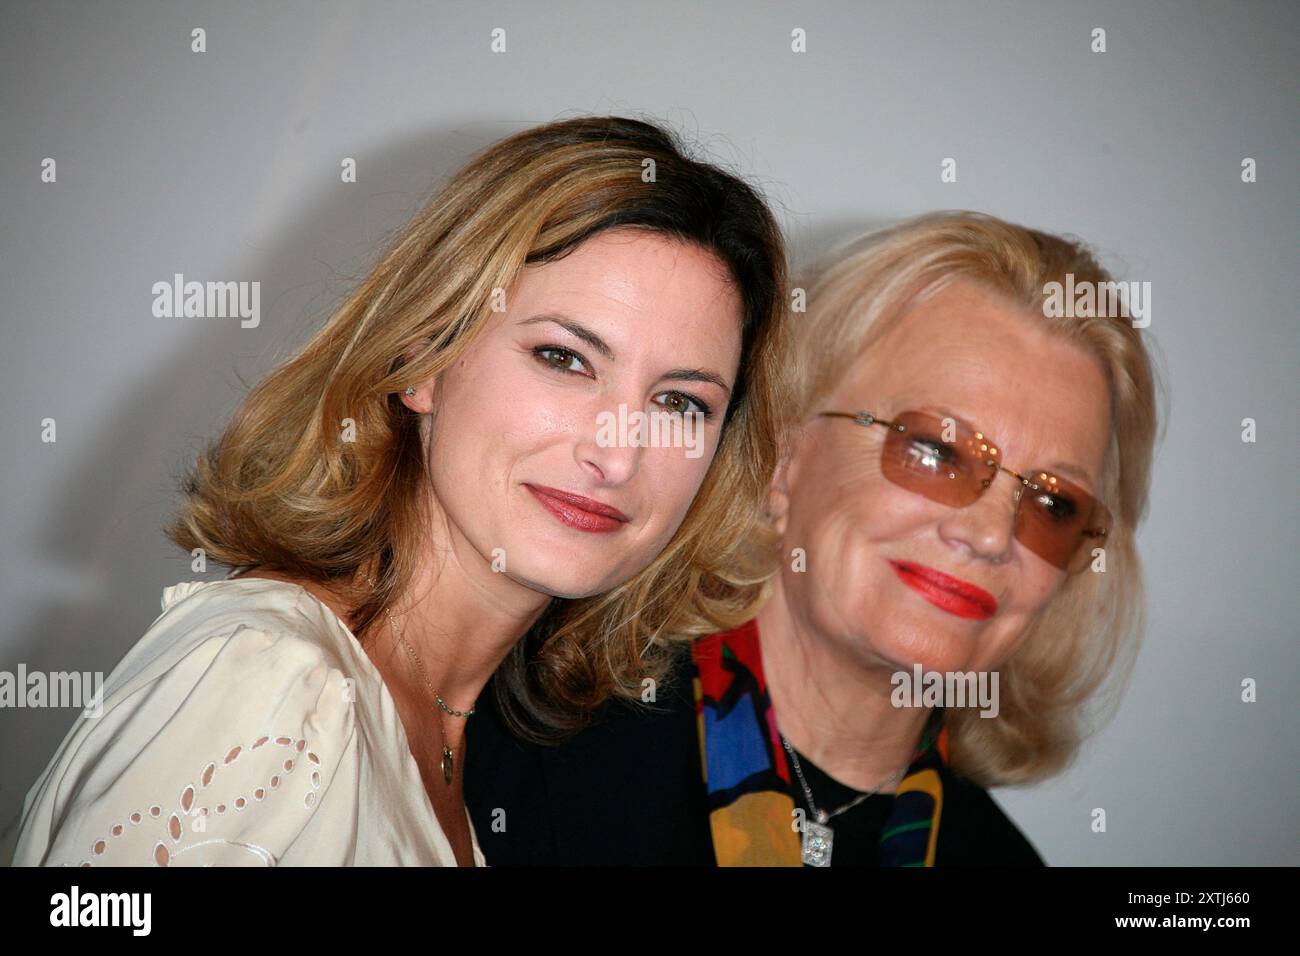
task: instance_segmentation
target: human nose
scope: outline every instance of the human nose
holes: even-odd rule
[[[992,482],[975,501],[954,511],[940,523],[940,534],[945,540],[965,546],[974,554],[998,564],[1008,558],[1014,540],[1018,508],[1023,490],[1022,482],[1013,475],[999,469],[992,478]],[[999,483],[998,478],[1004,476],[1006,483]]]
[[[642,450],[637,431],[638,418],[624,401],[616,405],[597,409],[591,417],[592,426],[586,429],[574,447],[575,459],[581,467],[602,484],[617,485],[625,483],[635,475],[640,465]]]

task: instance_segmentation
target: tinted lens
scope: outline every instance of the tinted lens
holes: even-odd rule
[[[987,462],[991,453],[996,459],[996,449],[991,449],[978,435],[961,423],[924,412],[905,412],[897,416],[896,423],[903,429],[890,428],[882,452],[882,471],[886,479],[899,486],[941,503],[956,507],[963,507],[975,501],[996,472]]]
[[[1091,561],[1093,548],[1104,546],[1106,533],[1111,525],[1108,511],[1082,488],[1065,478],[1040,472],[1029,476],[1033,485],[1025,487],[1017,514],[1016,536],[1025,546],[1057,567],[1071,572],[1081,570]]]
[[[971,505],[991,485],[1001,453],[985,436],[962,423],[927,412],[903,412],[894,421],[903,428],[889,428],[882,452],[882,474],[892,483],[934,501],[955,507]],[[1032,476],[1033,487],[1025,487],[1017,512],[1015,535],[1024,546],[1058,568],[1072,572],[1081,570],[1091,561],[1093,547],[1103,547],[1111,522],[1107,509],[1073,481],[1039,471]]]

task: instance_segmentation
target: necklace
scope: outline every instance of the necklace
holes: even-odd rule
[[[397,628],[395,619],[390,609],[386,608],[388,619],[392,630],[404,647],[408,655],[417,668],[424,682],[433,695],[441,711],[456,717],[471,717],[477,709],[472,707],[467,711],[461,711],[450,708],[432,686],[421,660],[402,632]],[[442,716],[440,712],[439,717],[439,730],[441,738],[442,756],[441,766],[445,783],[449,786],[453,781],[455,753],[446,746],[445,733],[442,728]],[[368,577],[368,582],[374,587],[373,579]]]
[[[829,812],[817,808],[810,788],[805,778],[797,755],[783,734],[779,734],[783,745],[792,762],[815,820],[805,820],[802,829],[801,840],[802,860],[807,865],[818,867],[830,867],[833,846],[833,829],[826,825],[830,819],[856,806],[888,784],[897,784],[905,774],[906,768],[890,775],[873,789],[860,795],[837,809]]]

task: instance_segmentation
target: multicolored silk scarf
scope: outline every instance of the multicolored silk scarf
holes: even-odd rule
[[[790,766],[782,744],[763,673],[756,620],[735,629],[698,638],[692,644],[694,696],[715,855],[719,866],[802,866],[801,837],[793,826],[795,804]],[[892,808],[880,835],[880,859],[883,866],[934,866],[943,798],[941,767],[948,762],[948,736],[941,709],[933,710],[907,772],[896,790]]]

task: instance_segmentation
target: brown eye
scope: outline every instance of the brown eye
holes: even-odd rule
[[[692,411],[697,412],[707,418],[711,415],[711,408],[700,400],[681,392],[673,391],[662,393],[656,398],[661,399],[661,404],[667,405],[670,411],[680,414],[685,414]]]
[[[533,350],[534,355],[542,362],[561,372],[571,372],[579,374],[586,374],[587,370],[585,364],[577,354],[567,349],[551,346],[544,346]],[[580,368],[573,367],[573,363],[577,363]]]

